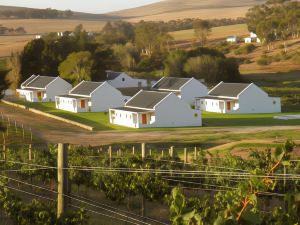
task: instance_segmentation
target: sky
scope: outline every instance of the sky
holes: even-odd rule
[[[83,12],[96,13],[104,13],[126,9],[144,5],[149,4],[161,1],[159,0],[83,0],[85,1],[79,0],[0,0],[0,5],[14,6],[18,6],[34,8],[51,8],[55,9],[64,10],[69,9],[73,11]]]

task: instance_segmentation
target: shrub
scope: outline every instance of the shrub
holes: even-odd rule
[[[234,53],[237,55],[244,54],[248,54],[254,51],[256,47],[255,45],[251,44],[246,44],[242,46],[235,50]]]
[[[260,59],[257,60],[257,64],[260,65],[265,66],[263,65],[268,65],[272,63],[272,57],[266,55],[262,55]]]

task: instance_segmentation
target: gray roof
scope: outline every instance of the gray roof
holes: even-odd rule
[[[174,90],[181,90],[179,89],[189,81],[192,79],[190,78],[184,78],[168,77],[164,77],[155,84],[153,86],[154,89]]]
[[[152,111],[150,110],[140,109],[128,107],[120,107],[118,108],[114,108],[111,110],[116,110],[127,111],[140,113]]]
[[[28,82],[25,87],[30,88],[37,88],[42,89],[46,88],[47,85],[57,78],[58,77],[42,76],[38,76],[34,79],[31,80],[33,81]]]
[[[101,85],[103,84],[103,82],[99,82],[83,81],[71,90],[69,94],[72,95],[77,95],[90,96],[92,92],[96,89]]]
[[[156,105],[167,96],[171,93],[165,92],[147,91],[142,90],[136,95],[128,101],[125,105],[125,107],[131,107],[147,109],[153,109],[155,106]]]
[[[124,96],[133,96],[137,94],[140,90],[150,90],[150,88],[145,87],[139,88],[141,87],[130,87],[128,88],[118,88],[118,89],[122,94]]]
[[[26,80],[22,83],[22,86],[26,87],[29,83],[37,77],[36,75],[33,75],[31,76]]]
[[[74,95],[57,95],[59,96],[55,96],[58,97],[66,98],[75,99],[83,99],[87,97],[78,96]]]
[[[119,75],[123,73],[121,72],[117,72],[108,70],[107,72],[106,70],[107,76],[107,80],[113,80],[119,76]]]
[[[249,86],[249,84],[247,83],[221,83],[214,88],[208,93],[211,96],[219,96],[234,97],[238,97],[239,94]]]

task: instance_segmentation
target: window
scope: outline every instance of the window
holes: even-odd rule
[[[198,117],[198,114],[196,113],[195,112],[194,117]]]
[[[275,105],[277,103],[274,99],[273,104]]]
[[[201,102],[202,106],[204,103],[202,100]]]
[[[125,78],[122,78],[123,83],[125,80]]]

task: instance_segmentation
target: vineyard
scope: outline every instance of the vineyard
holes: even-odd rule
[[[50,224],[106,224],[110,225],[119,224],[151,224],[198,225],[247,224],[251,225],[260,224],[286,224],[290,225],[299,224],[300,220],[300,195],[299,191],[300,171],[300,159],[294,151],[296,146],[293,141],[289,141],[272,149],[251,151],[248,158],[218,153],[211,154],[196,147],[177,148],[170,146],[159,147],[150,144],[120,145],[110,146],[88,147],[69,145],[63,145],[68,157],[64,159],[66,165],[61,169],[59,157],[59,145],[52,145],[40,144],[33,141],[31,136],[25,133],[24,137],[29,144],[22,144],[14,142],[4,145],[2,157],[0,161],[0,218],[8,224]],[[67,175],[67,191],[59,194],[59,179],[60,169]],[[65,202],[66,208],[62,215],[58,214],[57,206],[61,196]],[[23,130],[11,125],[9,132],[23,138]],[[2,135],[7,138],[7,129]]]

